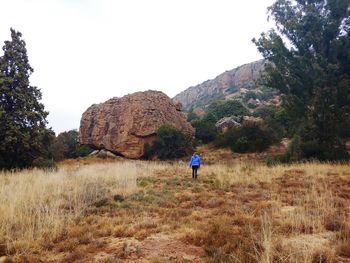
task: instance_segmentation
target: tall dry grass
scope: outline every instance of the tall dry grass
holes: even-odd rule
[[[120,218],[103,218],[103,210],[99,210],[101,219],[98,225],[103,234],[95,231],[95,235],[143,239],[152,233],[177,231],[175,236],[179,239],[205,248],[208,258],[216,262],[337,262],[337,256],[350,254],[350,199],[346,192],[350,187],[350,164],[330,164],[308,163],[293,165],[278,165],[270,167],[260,163],[249,162],[202,165],[197,182],[191,181],[191,172],[187,162],[172,162],[166,163],[130,161],[112,163],[62,166],[57,172],[47,172],[39,170],[31,170],[14,173],[0,173],[0,245],[5,243],[8,250],[18,253],[31,253],[45,244],[60,238],[67,233],[67,241],[70,237],[68,229],[85,216],[89,216],[90,208],[97,209],[95,204],[107,197],[111,202],[113,194],[138,197],[127,199],[132,208],[121,209],[122,205],[113,207],[118,210]],[[134,218],[130,219],[130,213],[139,218],[133,223]]]
[[[260,163],[248,162],[231,164],[204,166],[201,172],[204,176],[216,178],[218,187],[223,189],[238,188],[241,196],[255,192],[259,189],[267,190],[266,200],[271,206],[261,217],[261,224],[258,228],[260,232],[252,232],[250,238],[259,244],[254,247],[257,262],[337,262],[334,243],[339,242],[336,238],[336,233],[343,233],[344,224],[350,220],[349,205],[349,200],[340,198],[334,193],[336,189],[331,186],[331,181],[343,179],[349,182],[350,167],[348,163],[341,164],[321,163],[313,162],[294,165],[278,165],[269,167]],[[254,199],[248,200],[254,202]]]
[[[137,176],[144,176],[162,167],[156,164],[145,165],[140,162],[119,162],[115,163],[98,164],[85,166],[77,165],[64,167],[54,172],[45,171],[36,169],[17,172],[0,172],[0,243],[5,244],[8,250],[18,253],[24,253],[36,247],[41,243],[51,241],[64,234],[66,227],[73,223],[75,219],[83,216],[87,208],[99,200],[115,194],[127,195],[137,190]]]

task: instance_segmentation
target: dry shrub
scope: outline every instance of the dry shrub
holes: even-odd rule
[[[314,252],[311,263],[330,263],[337,262],[334,249],[328,248],[324,248]]]
[[[77,262],[75,261],[81,260],[85,257],[85,253],[84,253],[80,251],[75,251],[71,253],[64,259],[64,262]]]
[[[79,242],[77,238],[69,238],[71,239],[67,239],[62,242],[58,243],[56,246],[57,251],[60,252],[73,252],[78,245],[79,245]]]
[[[350,258],[350,241],[348,241],[346,242],[340,243],[337,248],[337,254],[342,257]]]
[[[116,226],[113,230],[113,236],[116,237],[132,237],[136,232],[135,228],[132,227],[132,226],[118,225],[120,226]]]
[[[213,262],[236,262],[235,260],[239,260],[238,262],[254,262],[254,258],[252,256],[255,252],[255,245],[253,240],[250,235],[250,228],[248,227],[242,229],[234,224],[231,218],[227,216],[222,216],[220,217],[213,218],[208,222],[200,222],[195,229],[191,227],[183,228],[177,231],[181,232],[180,238],[184,241],[199,246],[204,247],[208,257],[210,257]]]

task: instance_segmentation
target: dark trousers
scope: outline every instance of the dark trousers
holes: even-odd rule
[[[199,166],[193,165],[192,168],[192,179],[197,179],[197,173]]]

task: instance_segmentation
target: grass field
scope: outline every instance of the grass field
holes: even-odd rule
[[[268,166],[248,161],[231,163],[227,162],[201,166],[198,181],[192,181],[187,163],[183,162],[165,163],[133,161],[119,161],[104,163],[92,163],[74,162],[61,165],[58,171],[50,172],[35,170],[0,174],[0,254],[16,262],[265,262],[350,262],[350,164],[328,164],[308,163],[289,166]]]

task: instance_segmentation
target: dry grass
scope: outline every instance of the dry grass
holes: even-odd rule
[[[15,261],[36,262],[43,258],[50,262],[117,262],[121,261],[172,262],[192,261],[197,262],[311,262],[348,262],[350,257],[350,165],[309,163],[287,166],[281,165],[269,167],[260,163],[248,162],[238,162],[204,165],[200,168],[198,181],[192,181],[187,162],[168,163],[119,161],[112,163],[82,165],[74,163],[62,165],[58,172],[46,172],[35,170],[18,173],[4,173],[0,175],[0,255],[5,243],[5,254],[14,256]]]
[[[18,173],[0,173],[0,243],[5,242],[8,252],[24,253],[39,246],[43,243],[47,243],[58,238],[67,232],[67,227],[73,224],[78,219],[86,215],[87,209],[93,204],[104,203],[104,199],[115,194],[127,195],[137,190],[137,177],[148,171],[140,168],[138,163],[124,162],[100,164],[85,166],[76,165],[63,167],[56,172],[51,172],[39,170],[29,170]],[[147,169],[157,168],[153,166]]]

